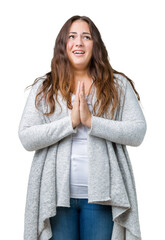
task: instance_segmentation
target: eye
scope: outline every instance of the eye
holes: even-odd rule
[[[68,35],[70,36],[67,38],[72,39],[74,38],[74,35]]]
[[[91,40],[91,37],[87,36],[84,36],[85,39]]]

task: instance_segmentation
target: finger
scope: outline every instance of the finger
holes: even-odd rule
[[[76,93],[77,95],[79,93],[80,85],[80,81],[78,81],[78,85]]]
[[[85,86],[84,82],[82,82],[82,87],[83,95],[85,98]]]
[[[81,82],[80,95],[81,99],[85,99],[85,89],[84,82]]]
[[[78,81],[78,84],[76,92],[76,101],[80,100],[79,99],[79,95],[80,87],[80,81]]]

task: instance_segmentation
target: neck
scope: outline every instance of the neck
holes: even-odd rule
[[[72,91],[75,95],[78,85],[78,81],[83,81],[85,85],[85,94],[87,94],[91,86],[92,82],[92,78],[87,70],[74,70],[73,75],[73,84],[71,92]]]
[[[89,72],[85,70],[75,70],[74,73],[74,82],[77,83],[79,81],[86,81],[90,79],[91,79]]]

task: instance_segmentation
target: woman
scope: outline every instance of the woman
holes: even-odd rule
[[[133,240],[141,239],[139,223],[135,184],[131,165],[126,146],[139,146],[143,141],[146,131],[146,122],[139,103],[140,98],[134,87],[133,82],[122,73],[115,71],[110,65],[107,52],[98,30],[92,21],[87,17],[73,16],[63,26],[57,37],[54,50],[54,54],[51,65],[51,72],[40,78],[36,79],[29,94],[19,127],[19,137],[26,150],[35,152],[30,173],[28,187],[25,214],[24,240],[66,240],[111,240]]]

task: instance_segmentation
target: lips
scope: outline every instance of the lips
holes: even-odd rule
[[[76,54],[85,54],[85,51],[81,50],[74,50],[73,53]]]

